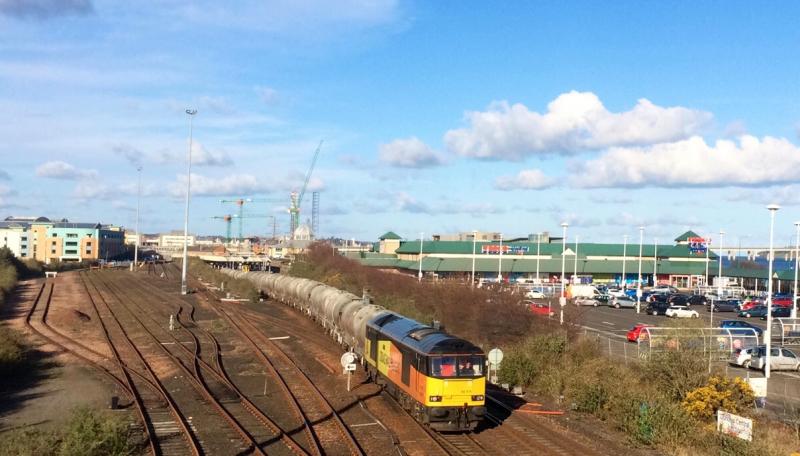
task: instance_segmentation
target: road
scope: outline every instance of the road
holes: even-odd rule
[[[637,314],[635,309],[617,309],[605,306],[591,307],[582,307],[577,310],[579,316],[577,320],[585,330],[597,333],[619,343],[609,343],[609,349],[613,355],[624,356],[634,358],[637,354],[637,345],[626,341],[626,332],[636,324],[640,323],[666,327],[671,326],[675,320],[664,316],[652,316],[643,312],[646,305],[642,305],[642,313]],[[779,412],[793,408],[800,408],[800,372],[773,372],[768,385],[768,407],[773,410]],[[713,312],[713,326],[718,327],[719,321],[731,319],[745,320],[766,330],[766,322],[756,318],[743,318],[732,312]],[[729,366],[725,363],[729,375],[744,377],[764,377],[760,371]],[[711,313],[706,311],[706,307],[692,306],[693,309],[698,311],[701,319],[706,322],[708,327],[712,326]],[[800,346],[792,347],[796,353],[800,354]]]

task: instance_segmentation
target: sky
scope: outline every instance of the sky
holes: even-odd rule
[[[192,152],[190,232],[223,235],[225,222],[214,218],[237,212],[235,206],[220,199],[253,198],[245,207],[244,234],[271,235],[274,216],[280,233],[288,231],[288,193],[300,190],[318,143],[324,141],[301,208],[301,221],[311,218],[311,191],[320,191],[320,237],[332,236],[371,241],[390,229],[405,238],[475,230],[502,232],[507,239],[544,231],[560,235],[562,222],[569,223],[569,236],[588,242],[621,242],[623,235],[638,239],[639,226],[645,226],[645,242],[667,243],[688,229],[728,244],[765,245],[769,234],[768,203],[779,203],[774,234],[778,245],[794,244],[794,220],[800,220],[800,38],[798,2],[774,2],[758,8],[751,2],[592,2],[341,0],[148,1],[64,0],[0,0],[0,214],[44,216],[135,227],[137,168],[141,167],[141,230],[147,233],[182,229],[190,126],[186,108],[198,110],[191,120]]]

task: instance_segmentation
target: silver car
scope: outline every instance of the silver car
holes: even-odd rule
[[[574,304],[578,306],[592,306],[597,307],[600,303],[600,301],[596,299],[591,297],[581,296],[574,298]]]
[[[626,296],[621,296],[617,297],[613,297],[609,300],[608,305],[617,309],[622,308],[636,308],[637,303],[636,299]]]
[[[770,369],[775,371],[780,370],[800,370],[800,360],[795,353],[788,349],[781,347],[771,347]],[[751,354],[751,360],[749,366],[756,369],[764,370],[766,365],[766,347],[759,347],[758,353]]]

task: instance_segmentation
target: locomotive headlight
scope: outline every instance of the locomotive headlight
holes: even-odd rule
[[[430,396],[429,399],[430,402],[441,402],[442,398],[441,396]]]
[[[484,401],[485,398],[484,395],[472,395],[472,401]]]

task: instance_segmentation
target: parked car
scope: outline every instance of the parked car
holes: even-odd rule
[[[766,316],[767,312],[767,305],[759,305],[750,308],[746,310],[739,310],[738,316],[747,318],[754,317],[762,317]]]
[[[596,307],[601,304],[600,300],[593,297],[578,296],[573,299],[574,304],[578,306],[592,306]]]
[[[627,340],[631,342],[636,342],[642,339],[642,340],[646,338],[648,333],[642,330],[647,327],[652,327],[652,325],[644,324],[639,323],[632,327],[627,333]]]
[[[691,306],[696,305],[706,305],[708,300],[704,295],[691,295],[688,299],[686,306],[687,305]]]
[[[594,298],[602,293],[594,286],[589,284],[573,284],[568,286],[566,292],[568,297],[572,298],[583,297],[587,297]]]
[[[772,317],[777,318],[787,318],[791,316],[791,307],[774,307],[773,305],[772,312]],[[766,313],[761,317],[762,321],[767,319]]]
[[[685,306],[669,306],[664,314],[668,317],[679,318],[699,318],[699,314],[694,310],[692,310]]]
[[[673,305],[687,306],[689,303],[690,296],[685,294],[678,293],[676,294],[672,294],[668,296],[667,302]]]
[[[671,294],[678,293],[678,289],[672,286],[666,285],[659,285],[655,287],[650,290],[654,293],[667,294]]]
[[[659,315],[665,315],[667,310],[671,304],[664,302],[657,301],[649,303],[646,309],[647,314],[656,316]]]
[[[545,299],[545,295],[542,291],[538,290],[530,290],[525,293],[526,298],[533,299]]]
[[[617,287],[611,287],[606,290],[606,293],[612,297],[618,297],[623,296],[625,295],[625,291],[621,288]]]
[[[729,329],[731,334],[744,335],[750,335],[755,334],[760,337],[761,337],[763,333],[763,329],[748,322],[739,320],[724,320],[720,322],[719,327],[725,329]]]
[[[709,312],[713,310],[715,312],[738,312],[741,302],[737,300],[714,300],[716,301],[711,301],[707,309]]]
[[[635,288],[630,288],[625,290],[625,296],[636,298],[637,289]]]
[[[743,311],[751,309],[755,307],[765,305],[763,299],[750,297],[745,299],[740,307],[740,311]]]
[[[730,364],[732,365],[746,368],[750,367],[752,360],[752,354],[761,348],[761,349],[765,348],[762,346],[760,347],[738,348],[733,351],[731,355]]]
[[[777,295],[773,297],[772,302],[773,307],[792,307],[792,297],[790,296]]]
[[[554,312],[551,309],[548,304],[540,302],[532,302],[532,301],[527,304],[532,313],[539,315],[549,316],[553,316]]]
[[[800,370],[800,361],[795,353],[788,349],[781,347],[772,347],[770,353],[770,369],[775,371],[780,370]],[[766,366],[766,347],[758,347],[757,352],[754,351],[751,356],[751,361],[748,366],[762,371]]]
[[[661,293],[650,293],[649,295],[645,296],[644,295],[642,299],[643,301],[652,302],[668,302],[670,297],[670,295]]]
[[[615,297],[610,300],[609,301],[608,305],[617,309],[622,308],[636,308],[637,303],[636,299],[626,296],[624,297]]]

